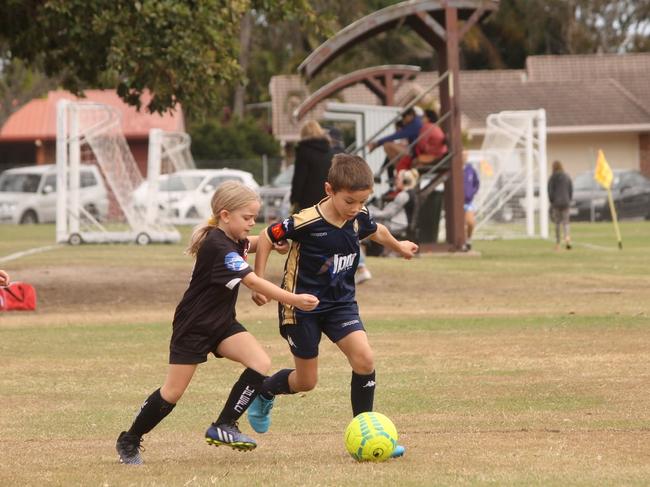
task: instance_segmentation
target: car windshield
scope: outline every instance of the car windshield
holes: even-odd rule
[[[188,191],[195,190],[204,178],[201,176],[177,175],[172,175],[165,180],[160,182],[159,189],[161,191]]]
[[[294,168],[293,164],[278,174],[272,181],[271,185],[276,187],[285,186],[290,186],[292,182]]]
[[[9,174],[5,173],[0,176],[0,192],[12,192],[33,193],[37,192],[41,176],[42,175],[25,173],[17,174]]]
[[[592,171],[587,173],[583,173],[576,176],[574,183],[574,189],[579,191],[582,190],[592,190],[597,189],[600,187],[595,180]]]

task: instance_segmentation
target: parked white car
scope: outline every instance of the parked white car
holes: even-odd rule
[[[157,199],[157,203],[161,212],[168,221],[177,224],[191,224],[209,218],[211,214],[210,202],[216,188],[222,183],[229,180],[234,180],[239,182],[259,193],[259,186],[251,173],[245,171],[223,168],[225,169],[197,169],[180,171],[167,175],[162,175],[159,180],[159,189]],[[134,197],[137,206],[145,207],[148,194],[148,187],[146,182],[136,189]]]
[[[56,199],[57,173],[55,164],[47,164],[9,169],[0,174],[0,222],[27,224],[56,222]],[[108,212],[109,203],[107,190],[98,168],[93,165],[82,165],[80,169],[80,203],[93,217],[99,220],[105,219]]]

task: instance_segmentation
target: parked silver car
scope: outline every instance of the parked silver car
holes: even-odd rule
[[[9,169],[0,174],[0,222],[27,224],[56,222],[56,206],[57,172],[55,164],[47,164]],[[98,220],[104,220],[108,212],[109,204],[108,195],[104,181],[98,168],[93,165],[82,165],[80,169],[80,187],[79,196],[81,206]]]

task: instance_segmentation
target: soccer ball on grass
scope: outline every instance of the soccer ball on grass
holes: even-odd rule
[[[379,462],[387,460],[391,455],[397,444],[398,436],[397,431],[392,421],[383,414],[375,412],[366,412],[358,415],[349,423],[345,431],[344,438],[346,448],[350,455],[358,461],[372,461]]]

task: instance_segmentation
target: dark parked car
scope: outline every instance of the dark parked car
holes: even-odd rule
[[[635,170],[614,170],[614,177],[612,187],[612,195],[618,218],[643,218],[650,219],[650,179]],[[594,179],[593,171],[578,174],[574,181],[574,191],[570,214],[572,220],[592,221],[611,220],[611,214],[606,190],[601,187]]]
[[[290,210],[290,201],[289,201],[294,168],[293,163],[276,176],[269,185],[262,186],[260,189],[260,195],[262,202],[262,207],[260,214],[263,218],[265,222],[281,220],[289,216]]]

